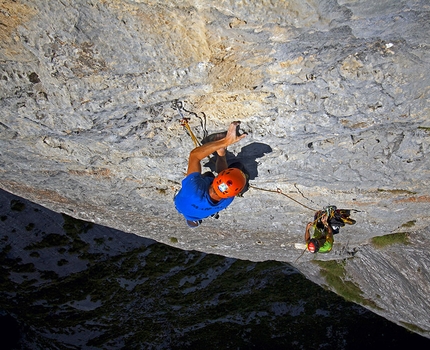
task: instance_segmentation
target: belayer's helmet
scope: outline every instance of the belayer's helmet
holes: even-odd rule
[[[242,191],[246,184],[246,177],[244,173],[240,170],[236,168],[229,168],[220,172],[213,182],[213,187],[215,192],[218,196],[222,198],[226,198],[233,197],[237,195]]]
[[[312,253],[316,253],[318,252],[320,247],[319,244],[318,240],[314,239],[310,239],[309,243],[307,245],[307,249]]]

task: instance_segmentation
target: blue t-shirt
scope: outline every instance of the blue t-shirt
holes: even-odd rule
[[[203,177],[201,173],[196,172],[188,175],[182,182],[182,187],[175,197],[174,202],[177,210],[188,220],[194,221],[206,218],[224,209],[233,202],[234,197],[222,199],[217,203],[215,205],[211,199],[208,191],[214,179],[211,177]]]

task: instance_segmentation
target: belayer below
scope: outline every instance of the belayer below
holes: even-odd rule
[[[353,225],[356,221],[350,218],[350,210],[346,209],[337,209],[336,206],[328,206],[322,210],[315,212],[314,221],[307,224],[305,233],[306,249],[312,253],[326,253],[331,252],[334,241],[333,235],[339,233],[339,229],[347,224]]]
[[[175,196],[174,201],[177,211],[185,217],[188,226],[193,227],[199,226],[204,218],[217,215],[219,211],[224,209],[230,205],[236,195],[240,194],[247,184],[247,178],[244,172],[240,168],[241,163],[235,163],[240,166],[233,165],[229,168],[226,158],[226,151],[227,147],[239,141],[247,135],[245,134],[240,135],[238,131],[241,122],[232,122],[226,134],[221,134],[213,140],[195,148],[190,152],[186,177],[182,182],[182,188]],[[218,174],[216,177],[210,172],[201,175],[202,170],[201,161],[215,152],[217,153],[215,169]]]

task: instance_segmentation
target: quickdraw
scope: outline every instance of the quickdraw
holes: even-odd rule
[[[195,147],[201,146],[201,144],[193,132],[189,124],[189,122],[190,118],[187,118],[183,116],[182,110],[186,111],[187,113],[192,114],[199,118],[200,120],[203,131],[204,137],[208,136],[207,135],[206,124],[206,117],[203,112],[203,115],[204,121],[195,113],[185,110],[181,101],[175,100],[172,104],[172,108],[176,109],[181,119],[179,121],[182,126],[186,128],[195,145]]]
[[[189,118],[183,118],[180,120],[180,124],[186,128],[192,139],[195,145],[195,147],[197,147],[201,145],[197,138],[196,137],[191,129],[191,128],[188,122],[191,119]]]

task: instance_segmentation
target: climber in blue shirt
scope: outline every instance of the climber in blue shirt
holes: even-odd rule
[[[241,122],[233,122],[230,125],[226,135],[197,147],[190,152],[186,177],[182,182],[182,187],[175,197],[174,201],[176,208],[186,219],[188,226],[193,227],[199,226],[203,219],[216,214],[221,210],[231,204],[235,196],[239,194],[245,186],[247,181],[245,174],[239,168],[229,168],[226,159],[226,148],[244,138],[246,134],[241,135],[237,132]],[[218,154],[216,161],[216,171],[219,175],[215,177],[212,173],[201,174],[202,168],[201,161],[210,155],[215,152]]]

